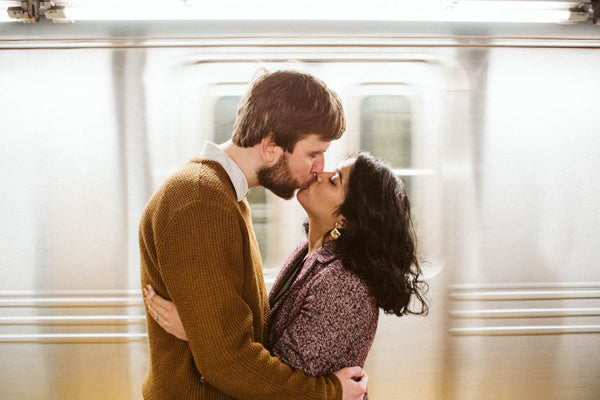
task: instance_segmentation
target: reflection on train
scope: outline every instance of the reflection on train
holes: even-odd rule
[[[0,399],[137,399],[148,367],[144,313],[139,285],[138,222],[148,197],[170,172],[199,152],[205,140],[221,142],[229,138],[238,101],[257,69],[295,68],[317,75],[340,95],[348,118],[347,133],[326,152],[327,168],[361,148],[388,161],[409,186],[421,252],[430,286],[431,313],[426,317],[383,317],[367,365],[371,399],[469,400],[474,399],[597,399],[600,395],[600,281],[598,242],[600,238],[600,139],[597,114],[600,101],[600,29],[593,25],[499,25],[358,23],[354,25],[292,22],[255,24],[214,21],[210,23],[150,24],[85,24],[0,27],[0,113],[2,145],[0,149],[0,218],[2,222],[0,302]],[[249,195],[268,285],[303,234],[304,213],[294,201],[286,202],[257,187]]]

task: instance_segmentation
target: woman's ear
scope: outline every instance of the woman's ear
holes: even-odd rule
[[[335,221],[340,225],[340,229],[345,229],[346,227],[346,222],[345,217],[341,216]]]
[[[267,164],[272,164],[279,160],[279,158],[283,150],[281,147],[276,145],[274,138],[274,134],[275,133],[271,132],[261,140],[260,147],[261,154],[263,161]]]

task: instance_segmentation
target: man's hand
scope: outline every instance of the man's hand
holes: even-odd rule
[[[366,392],[369,378],[364,370],[360,367],[356,366],[357,367],[350,367],[339,370],[334,373],[341,382],[343,390],[343,400],[362,400],[364,395]]]

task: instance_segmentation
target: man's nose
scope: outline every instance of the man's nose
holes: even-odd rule
[[[320,174],[323,172],[324,166],[324,155],[322,154],[321,153],[313,163],[311,170],[311,174],[318,173],[316,174]]]

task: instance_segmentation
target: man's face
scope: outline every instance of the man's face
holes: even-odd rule
[[[292,198],[296,189],[305,187],[311,183],[314,179],[315,174],[319,174],[323,171],[324,165],[324,154],[331,142],[321,140],[317,134],[311,134],[297,142],[291,154],[284,152],[276,163],[269,167],[264,167],[259,170],[258,175],[259,184],[268,189],[278,196],[287,199]]]

